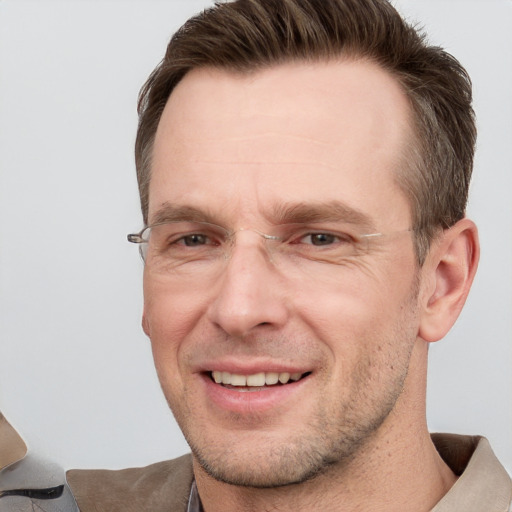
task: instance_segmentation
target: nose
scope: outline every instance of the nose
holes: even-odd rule
[[[287,322],[289,305],[286,299],[286,287],[281,276],[270,259],[260,237],[254,236],[252,243],[235,244],[223,273],[219,278],[218,286],[215,290],[216,295],[208,310],[208,319],[232,337],[244,337],[261,327],[277,329]]]

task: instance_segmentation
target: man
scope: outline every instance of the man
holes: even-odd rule
[[[191,447],[192,456],[138,470],[69,472],[68,479],[81,510],[341,510],[436,510],[509,510],[512,491],[511,482],[484,439],[429,435],[425,418],[425,394],[428,345],[446,335],[462,308],[475,274],[479,251],[476,226],[464,216],[475,138],[469,79],[456,60],[439,49],[428,47],[385,0],[274,0],[244,1],[222,4],[189,22],[172,40],[163,63],[154,71],[142,92],[136,157],[145,229],[129,239],[142,245],[145,260],[143,328],[151,340],[156,367],[166,398]]]

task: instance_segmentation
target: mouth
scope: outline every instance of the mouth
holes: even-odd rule
[[[311,374],[311,372],[300,373],[278,372],[260,372],[248,375],[236,374],[223,371],[210,371],[209,374],[211,380],[217,384],[229,389],[234,389],[240,391],[260,391],[263,389],[284,386],[296,382],[305,378]]]
[[[281,415],[284,411],[298,407],[302,407],[304,396],[301,392],[312,378],[314,373],[312,369],[297,372],[298,368],[268,368],[273,371],[261,371],[263,365],[245,369],[232,363],[233,368],[230,373],[227,368],[205,369],[200,373],[207,399],[206,406],[214,416],[219,413],[236,413],[239,420],[244,422],[261,421],[261,414]],[[234,419],[230,416],[230,422]]]

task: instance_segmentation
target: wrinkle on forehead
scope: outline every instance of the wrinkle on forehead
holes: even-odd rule
[[[211,140],[212,142],[216,142],[220,140],[231,142],[248,142],[260,139],[272,138],[277,137],[282,137],[284,134],[276,131],[268,131],[263,133],[255,135],[250,135],[242,136],[236,135],[229,137],[225,137],[221,139],[212,135],[210,137],[206,136],[205,140]],[[286,133],[285,136],[290,139],[295,140],[302,142],[309,142],[316,145],[324,146],[330,146],[330,143],[326,141],[322,141],[318,139],[314,138],[290,133]]]

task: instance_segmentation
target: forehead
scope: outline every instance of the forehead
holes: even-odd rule
[[[380,198],[382,204],[389,195],[402,195],[394,180],[394,173],[401,163],[403,150],[408,141],[410,108],[406,97],[399,85],[390,75],[372,63],[361,61],[338,61],[311,64],[297,63],[282,65],[249,74],[236,74],[223,70],[207,68],[193,70],[183,78],[169,98],[160,122],[155,139],[149,201],[149,217],[162,205],[176,202],[188,206],[214,209],[217,199],[226,212],[231,209],[238,215],[245,210],[266,208],[264,203],[338,201],[363,209]],[[378,214],[378,204],[373,204],[374,214]]]

